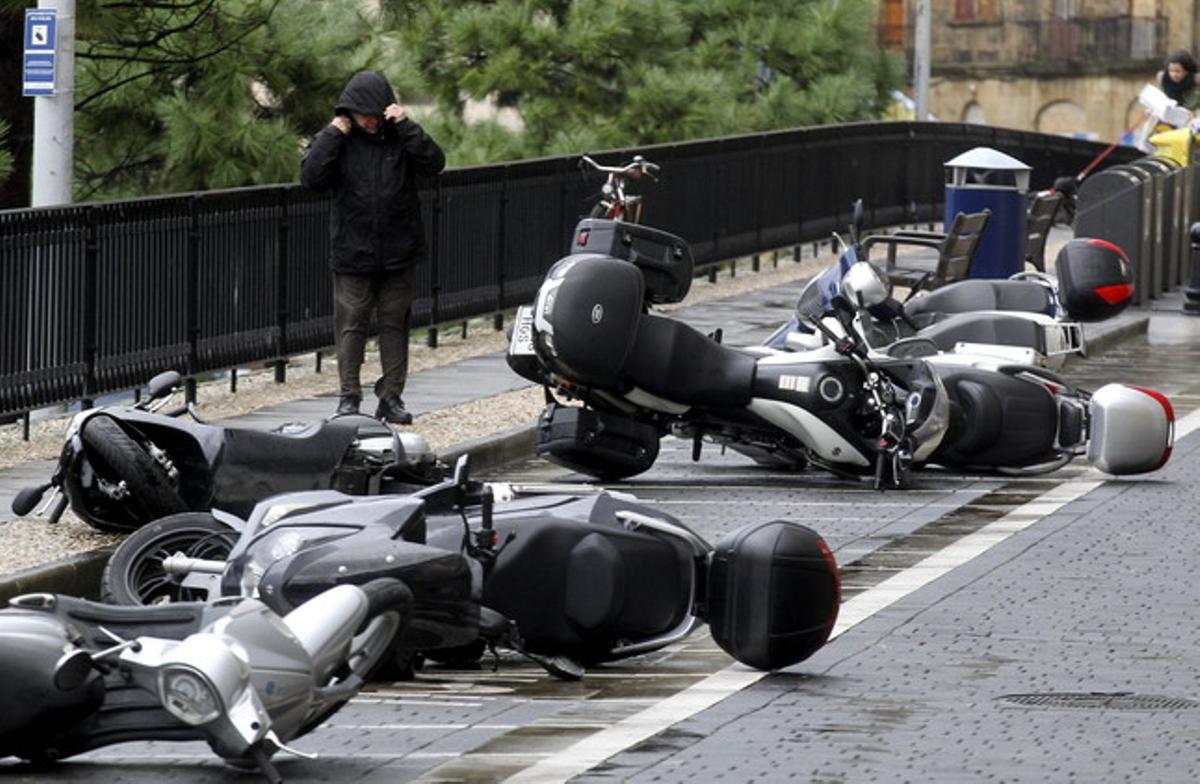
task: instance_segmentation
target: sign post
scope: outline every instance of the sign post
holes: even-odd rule
[[[26,9],[25,18],[23,56],[23,96],[55,96],[55,62],[57,31],[57,9]]]
[[[26,10],[24,34],[23,95],[32,97],[34,104],[34,126],[31,205],[35,207],[71,203],[72,197],[73,160],[75,0],[39,0],[39,8]]]

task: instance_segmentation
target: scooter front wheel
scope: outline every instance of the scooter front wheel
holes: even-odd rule
[[[132,518],[127,526],[107,521],[96,527],[106,530],[134,530],[150,520],[185,511],[187,508],[163,466],[157,461],[110,416],[92,416],[83,426],[81,437],[89,454],[98,462],[97,472],[114,483],[123,482],[129,497],[122,502]]]
[[[226,560],[239,534],[209,514],[191,512],[169,516],[153,522],[133,532],[116,548],[101,576],[100,596],[103,602],[127,605],[148,605],[184,601],[201,601],[215,599],[202,589],[183,586],[181,577],[165,572],[162,561],[178,552],[195,559]]]

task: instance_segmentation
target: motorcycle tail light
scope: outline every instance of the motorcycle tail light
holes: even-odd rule
[[[220,698],[212,684],[205,676],[189,667],[176,666],[165,668],[159,675],[159,689],[162,702],[167,711],[184,723],[194,726],[202,725],[212,721],[221,715],[223,708]]]
[[[579,232],[577,243],[578,247],[586,247],[590,234],[590,230],[584,229]]]

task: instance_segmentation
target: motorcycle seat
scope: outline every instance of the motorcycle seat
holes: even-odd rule
[[[626,378],[641,389],[668,400],[691,406],[719,407],[748,405],[752,398],[757,364],[755,358],[749,354],[720,344],[682,322],[661,316],[643,315],[639,321],[635,341],[624,368]]]
[[[993,280],[982,280],[977,279],[957,282],[915,298],[904,305],[905,312],[912,318],[923,315],[967,313],[986,310],[1021,311],[1054,316],[1054,305],[1049,290],[1041,284],[1031,281]]]
[[[203,623],[206,604],[199,602],[183,602],[145,606],[120,606],[60,595],[57,599],[58,610],[60,614],[82,626],[93,628],[104,627],[125,638],[143,635],[179,639],[198,630]],[[112,644],[112,640],[97,632],[96,640],[105,645]]]
[[[655,636],[678,625],[689,611],[692,570],[691,555],[681,546],[661,538],[611,525],[598,525],[550,519],[522,522],[516,529],[519,535],[508,545],[485,585],[484,604],[512,619],[531,649],[562,652],[563,646],[580,651],[601,641]]]
[[[921,329],[915,336],[932,341],[941,351],[952,351],[958,342],[991,344],[1031,348],[1044,355],[1047,350],[1044,332],[1041,325],[1032,320],[1021,316],[1001,313],[959,313],[947,316],[943,319]]]
[[[1053,396],[1038,384],[993,371],[970,368],[939,372],[951,400],[951,428],[943,445],[933,457],[931,462],[938,462],[938,456],[947,456],[956,464],[1019,467],[1052,458],[1059,429],[1059,411]]]
[[[326,474],[337,464],[348,446],[357,437],[355,427],[323,422],[316,422],[298,431],[287,434],[267,432],[243,428],[227,428],[224,461],[226,465],[243,465],[260,468],[285,458],[290,472],[298,473],[314,469]]]

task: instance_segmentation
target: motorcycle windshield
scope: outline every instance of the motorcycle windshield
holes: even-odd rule
[[[814,318],[819,318],[830,309],[833,298],[840,294],[843,280],[850,269],[858,260],[854,248],[850,245],[836,261],[807,283],[799,296],[796,309],[797,318],[801,323]]]

